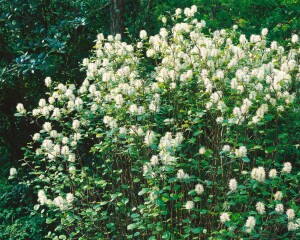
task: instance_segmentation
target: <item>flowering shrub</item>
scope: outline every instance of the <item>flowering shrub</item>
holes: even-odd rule
[[[263,239],[281,239],[296,238],[300,236],[299,188],[299,154],[296,130],[298,126],[293,116],[300,113],[295,103],[298,96],[296,91],[299,78],[299,53],[298,36],[293,36],[291,46],[286,50],[275,42],[268,44],[266,38],[268,30],[264,28],[261,35],[252,35],[249,40],[243,35],[239,35],[236,28],[205,34],[205,22],[193,18],[197,8],[193,6],[182,11],[178,8],[171,19],[162,18],[164,26],[157,35],[149,37],[144,29],[140,33],[140,40],[134,44],[122,43],[120,35],[104,37],[101,33],[97,37],[94,56],[83,61],[87,75],[81,86],[54,84],[49,77],[44,81],[49,90],[49,99],[40,99],[38,107],[30,112],[25,110],[22,104],[17,105],[18,114],[34,118],[41,128],[26,149],[24,163],[32,169],[26,183],[36,186],[38,203],[34,209],[47,218],[47,222],[57,225],[55,231],[48,234],[48,238],[57,239],[232,239],[240,238]]]

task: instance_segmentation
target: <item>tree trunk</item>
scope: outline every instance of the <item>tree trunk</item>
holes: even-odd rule
[[[110,26],[111,34],[116,35],[114,34],[120,33],[122,36],[124,33],[124,9],[126,0],[110,0],[110,16],[111,22]]]

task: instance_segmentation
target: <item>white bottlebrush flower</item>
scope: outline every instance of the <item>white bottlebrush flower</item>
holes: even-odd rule
[[[217,117],[216,120],[216,122],[220,124],[223,123],[224,119],[223,117]]]
[[[251,174],[252,179],[254,179],[260,182],[263,182],[265,179],[265,169],[263,167],[259,167],[257,168],[253,168]]]
[[[199,154],[204,155],[206,151],[205,147],[201,147],[199,150]]]
[[[68,204],[72,204],[74,200],[74,195],[71,193],[67,193],[66,198],[66,200]]]
[[[290,173],[292,169],[292,164],[289,162],[285,162],[283,167],[282,172],[286,173]]]
[[[55,102],[55,98],[54,97],[50,97],[49,96],[48,101],[50,104],[54,104]]]
[[[269,172],[269,177],[271,178],[275,178],[277,175],[277,170],[275,169],[271,169]]]
[[[137,48],[140,49],[143,47],[143,43],[141,42],[137,42]]]
[[[284,110],[284,106],[281,105],[277,107],[277,111],[279,112],[283,112]]]
[[[41,148],[37,148],[35,152],[36,156],[41,156],[43,154],[43,150]]]
[[[58,108],[54,108],[53,112],[52,117],[58,119],[61,117],[60,109]]]
[[[170,153],[166,152],[168,153],[166,153],[162,151],[159,154],[162,164],[167,165],[174,165],[176,163],[176,159],[175,157],[170,155]],[[186,176],[188,177],[187,173]]]
[[[143,165],[143,176],[147,176],[147,175],[151,174],[152,168],[152,166],[150,164],[146,163]]]
[[[49,115],[50,111],[49,107],[47,106],[46,106],[41,109],[40,110],[42,115],[47,116]]]
[[[93,84],[89,86],[89,92],[93,95],[95,96],[97,91],[96,86]]]
[[[52,154],[54,158],[55,157],[59,155],[61,151],[60,145],[59,144],[55,144],[57,145],[54,145],[53,150],[51,153],[51,156]]]
[[[149,105],[149,110],[153,112],[159,112],[160,108],[159,109],[159,105],[156,101],[152,101]]]
[[[39,107],[41,107],[42,108],[46,106],[46,100],[44,99],[40,99],[39,102]]]
[[[75,134],[74,132],[73,139],[75,141],[79,141],[80,140],[82,135],[80,134],[82,133],[77,132]]]
[[[173,142],[173,145],[175,148],[179,146],[182,142],[184,138],[182,133],[181,132],[177,132],[175,137],[172,142]]]
[[[80,125],[80,121],[76,119],[75,119],[72,124],[72,127],[75,131],[79,129]]]
[[[120,127],[119,129],[119,133],[122,134],[126,134],[127,132],[127,128],[125,127]]]
[[[297,34],[293,34],[295,35],[292,35],[291,42],[295,44],[296,43],[299,41],[299,38]]]
[[[59,135],[58,134],[56,130],[51,130],[50,133],[50,137],[55,138]]]
[[[61,153],[64,157],[65,156],[69,154],[69,147],[67,146],[63,146],[61,149]]]
[[[192,201],[187,201],[185,205],[185,208],[188,210],[190,210],[194,208],[194,202]]]
[[[23,104],[22,103],[18,103],[16,107],[18,113],[23,114],[27,113],[26,112],[26,111]]]
[[[52,130],[52,126],[50,122],[45,122],[43,125],[43,129],[48,132],[50,132]]]
[[[63,137],[62,140],[62,144],[66,145],[66,143],[67,145],[69,141],[68,137]]]
[[[69,154],[68,159],[69,162],[75,162],[75,158],[76,160],[75,154]]]
[[[247,220],[245,225],[246,229],[245,231],[248,233],[251,233],[254,228],[256,224],[256,220],[253,216],[249,216]]]
[[[240,43],[243,44],[247,43],[247,39],[245,35],[243,34],[244,35],[240,35],[239,40]]]
[[[145,108],[142,106],[141,105],[138,109],[138,113],[137,111],[138,115],[143,115],[145,112]]]
[[[97,111],[98,107],[98,105],[97,104],[93,104],[90,108],[90,111],[95,113]]]
[[[213,104],[212,102],[207,102],[205,106],[207,110],[210,110]]]
[[[184,172],[181,168],[179,171],[178,169],[177,175],[177,179],[181,179],[179,180],[184,179],[188,179],[189,177],[190,176],[186,173],[184,173]]]
[[[32,112],[32,116],[38,116],[41,112],[41,110],[39,109],[33,109]]]
[[[39,201],[41,205],[45,205],[47,202],[47,198],[45,194],[44,190],[39,190],[38,193],[38,203]]]
[[[252,34],[250,37],[250,42],[252,43],[256,43],[261,42],[261,36],[260,35],[256,35]]]
[[[252,122],[255,124],[259,122],[260,118],[258,116],[254,116],[252,119]]]
[[[141,127],[137,126],[133,126],[131,127],[129,132],[131,133],[129,134],[135,135],[142,136],[144,133],[143,129]]]
[[[300,229],[300,219],[297,223],[297,221],[295,222],[291,222],[293,221],[288,222],[288,227],[287,225],[288,231],[295,231],[299,229]]]
[[[53,204],[58,207],[59,207],[61,211],[66,210],[66,204],[64,199],[60,196],[56,197],[53,201]]]
[[[258,213],[262,215],[263,214],[265,213],[265,207],[264,203],[260,202],[257,202],[256,205],[256,209]]]
[[[236,191],[238,184],[237,186],[237,182],[236,179],[231,179],[229,182],[229,189],[232,191]]]
[[[35,141],[38,141],[39,140],[41,136],[40,137],[40,133],[35,133],[32,138],[34,142]]]
[[[220,219],[221,223],[229,222],[230,221],[230,217],[228,213],[224,212],[220,215]]]
[[[112,73],[110,72],[104,72],[102,76],[102,81],[105,82],[109,82],[112,78]],[[94,90],[93,89],[91,93],[94,95],[98,94],[97,93],[95,90],[96,90],[96,87],[94,87]]]
[[[148,49],[146,53],[146,56],[149,58],[153,57],[155,55],[155,51],[152,49]]]
[[[129,108],[129,112],[132,114],[137,114],[138,112],[138,108],[136,104],[132,104]]]
[[[159,163],[159,159],[157,155],[153,155],[150,160],[150,164],[154,166],[155,166]]]
[[[17,173],[17,172],[16,168],[10,168],[10,177],[14,177]]]
[[[271,42],[271,49],[273,50],[277,50],[278,46],[277,42],[276,41],[272,41],[274,42]]]
[[[274,199],[278,201],[282,200],[283,196],[283,195],[281,191],[277,191],[274,195]]]
[[[168,33],[166,29],[165,28],[161,28],[160,31],[160,33],[159,33],[162,38],[166,38],[168,35]]]
[[[46,77],[45,79],[45,83],[46,87],[50,87],[52,82],[51,78],[50,77]]]
[[[197,184],[195,187],[195,192],[199,195],[200,195],[204,192],[204,188],[202,184]]]
[[[42,144],[43,147],[47,150],[51,150],[53,147],[53,142],[49,139],[45,139]]]
[[[108,41],[112,42],[114,39],[115,38],[111,35],[108,35],[107,38]]]
[[[266,36],[268,33],[268,29],[267,28],[263,28],[261,34],[263,35],[261,36]]]
[[[224,145],[222,149],[222,151],[226,152],[230,152],[231,149],[229,145]]]
[[[77,144],[78,142],[74,140],[75,141],[71,141],[70,146],[74,147],[78,145]]]
[[[295,211],[292,209],[288,209],[286,212],[288,220],[290,221],[294,219],[295,217]]]
[[[119,33],[115,35],[115,40],[117,41],[121,41],[121,33],[120,35]]]
[[[247,154],[247,148],[244,146],[240,146],[238,150],[237,148],[235,151],[235,155],[238,157],[245,157]]]
[[[165,150],[165,151],[169,148],[173,146],[173,142],[172,135],[170,132],[167,132],[160,140],[159,145],[159,149],[161,150]]]
[[[81,98],[77,97],[75,100],[75,102],[74,102],[77,109],[80,109],[78,110],[82,109],[83,101]]]
[[[282,214],[284,212],[284,208],[283,204],[276,204],[275,209],[275,210],[278,214]]]
[[[191,11],[195,13],[197,12],[197,6],[196,5],[192,5],[191,7]]]
[[[61,91],[62,93],[66,92],[67,88],[68,87],[63,84],[61,82],[59,85],[58,83],[57,89]]]
[[[177,15],[177,16],[181,14],[182,13],[182,9],[181,8],[177,8],[175,11],[175,15]]]
[[[70,166],[69,168],[69,172],[72,174],[74,174],[76,171],[76,167],[74,166]]]

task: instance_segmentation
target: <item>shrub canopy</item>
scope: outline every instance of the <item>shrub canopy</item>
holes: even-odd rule
[[[170,19],[163,18],[163,26],[157,35],[148,37],[146,31],[141,31],[139,41],[129,44],[121,41],[121,35],[104,37],[102,33],[98,34],[93,57],[82,62],[87,75],[81,86],[54,84],[49,77],[44,82],[49,89],[48,98],[40,100],[37,108],[27,113],[22,104],[17,105],[18,114],[31,117],[42,129],[34,135],[26,150],[24,162],[32,170],[25,182],[36,187],[38,203],[34,209],[47,217],[47,222],[56,226],[55,231],[48,234],[49,238],[60,239],[220,239],[249,237],[259,239],[284,239],[299,236],[299,172],[294,170],[295,165],[299,168],[299,132],[298,108],[299,54],[298,36],[294,34],[289,48],[285,49],[275,42],[267,43],[268,30],[264,28],[261,35],[252,35],[249,39],[237,33],[236,28],[207,33],[205,21],[192,18],[198,9],[194,6],[183,10],[177,9]]]

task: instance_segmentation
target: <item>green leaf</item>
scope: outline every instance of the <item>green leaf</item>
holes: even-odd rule
[[[149,192],[150,189],[148,188],[144,188],[137,194],[140,196],[144,194]]]
[[[260,145],[256,145],[252,148],[255,149],[261,149],[263,147]]]
[[[163,239],[168,239],[166,240],[170,239],[171,235],[169,231],[167,231],[163,233],[162,238]]]
[[[46,221],[47,224],[50,224],[54,221],[56,220],[52,218],[47,218]]]
[[[103,202],[99,202],[100,205],[102,206],[107,204],[109,202],[104,201]]]
[[[199,227],[200,228],[192,228],[191,231],[196,234],[198,234],[202,232],[203,228]]]
[[[129,224],[127,227],[127,230],[132,230],[138,227],[138,224],[134,223],[133,224]]]
[[[207,149],[204,154],[207,158],[208,157],[212,156],[213,152],[211,149]]]
[[[277,147],[278,146],[272,146],[268,147],[265,151],[267,153],[271,153],[275,151]]]
[[[140,215],[136,213],[135,213],[131,215],[131,219],[132,217],[133,219],[139,217]]]

